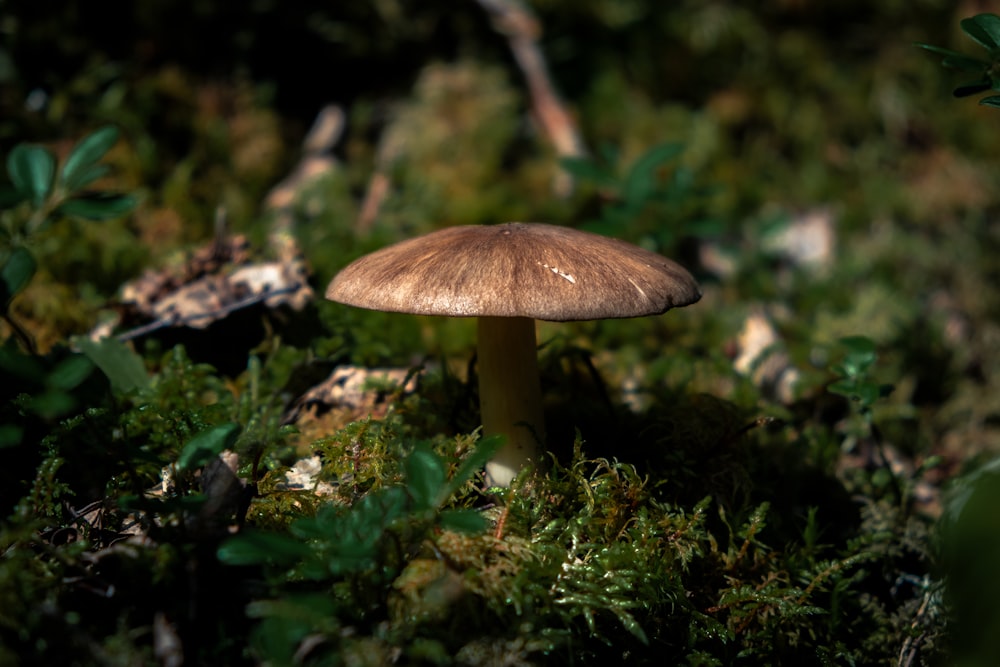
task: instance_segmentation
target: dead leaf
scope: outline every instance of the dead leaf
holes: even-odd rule
[[[353,366],[343,366],[336,369],[325,381],[314,387],[301,396],[285,417],[285,423],[296,422],[310,412],[314,417],[336,409],[343,411],[356,419],[368,415],[383,417],[388,407],[387,397],[396,392],[408,393],[415,390],[420,374],[411,369],[399,368],[377,368],[371,369]]]

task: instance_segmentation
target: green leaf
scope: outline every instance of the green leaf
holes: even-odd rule
[[[75,354],[64,359],[50,372],[46,384],[51,388],[63,390],[70,390],[76,387],[89,377],[94,368],[94,364],[84,354]]]
[[[996,108],[1000,108],[1000,96],[990,96],[980,100],[979,104]]]
[[[867,407],[872,405],[877,401],[880,396],[880,386],[873,383],[863,383],[859,385],[858,384],[856,394],[852,397],[859,402],[862,406]]]
[[[418,446],[407,458],[404,464],[408,490],[417,510],[435,509],[443,501],[446,487],[446,473],[444,463],[439,456],[425,446]]]
[[[656,187],[657,171],[662,165],[678,156],[683,150],[683,145],[679,143],[666,143],[652,148],[637,159],[630,169],[623,188],[622,197],[625,202],[636,204],[641,204],[652,194]]]
[[[60,177],[63,184],[68,190],[75,191],[96,180],[92,169],[106,154],[117,141],[119,136],[118,128],[111,126],[105,126],[95,131],[78,142],[70,153],[62,167]]]
[[[962,30],[970,37],[992,53],[1000,47],[1000,16],[986,13],[963,19],[960,23]]]
[[[857,383],[852,380],[848,381],[842,380],[832,383],[827,386],[827,390],[831,393],[843,396],[850,398],[856,394],[857,388]]]
[[[941,64],[946,67],[953,68],[972,73],[982,73],[990,66],[987,61],[975,58],[950,49],[922,43],[918,43],[914,45],[944,57]]]
[[[126,345],[114,338],[106,338],[96,342],[86,337],[75,337],[72,342],[109,378],[113,390],[118,393],[125,393],[138,389],[146,389],[149,385],[150,381],[142,359]]]
[[[589,158],[568,157],[560,159],[560,164],[564,170],[577,179],[589,182],[601,189],[608,190],[617,190],[618,184],[615,174],[605,166]]]
[[[109,166],[105,164],[94,164],[82,168],[72,183],[72,188],[68,185],[65,187],[71,192],[75,192],[79,191],[108,174],[111,170]]]
[[[848,376],[856,376],[865,372],[877,360],[876,347],[872,340],[863,336],[851,336],[840,339],[840,343],[847,353],[842,365],[844,370]]]
[[[449,483],[446,492],[443,496],[445,500],[456,492],[483,467],[489,462],[502,447],[506,441],[506,436],[500,435],[492,435],[481,439],[461,463],[454,476]]]
[[[120,217],[128,213],[135,208],[137,201],[135,196],[104,192],[97,192],[75,197],[64,202],[56,210],[64,215],[91,220],[106,220]]]
[[[43,203],[51,191],[55,166],[55,161],[51,153],[43,147],[36,145],[20,144],[14,147],[8,156],[7,165],[9,175],[14,186],[20,192],[37,207]]]
[[[255,600],[246,605],[246,613],[249,618],[262,619],[251,638],[251,645],[255,655],[266,656],[265,663],[274,665],[315,664],[316,660],[303,660],[299,650],[307,636],[330,637],[337,628],[338,598],[327,592],[307,593],[284,593],[280,598],[269,600]]]
[[[240,429],[238,424],[230,422],[213,427],[194,436],[183,448],[178,458],[177,465],[178,470],[189,470],[199,468],[226,449],[232,447],[239,435]]]
[[[77,401],[69,394],[60,390],[49,390],[33,395],[27,402],[27,407],[44,419],[55,419],[65,416],[76,408]]]
[[[217,550],[217,556],[220,561],[229,565],[243,565],[266,564],[285,566],[290,566],[310,553],[309,546],[304,542],[288,535],[247,530],[223,543]]]
[[[989,66],[989,63],[969,57],[960,55],[953,55],[945,57],[942,61],[942,66],[964,72],[975,74],[983,74]]]
[[[481,533],[487,529],[488,523],[484,517],[479,513],[473,510],[465,509],[454,509],[441,511],[438,518],[439,524],[442,528],[458,532],[471,533]]]
[[[37,269],[37,264],[32,254],[25,247],[16,247],[11,252],[0,271],[0,312],[5,312],[13,298],[27,286]]]

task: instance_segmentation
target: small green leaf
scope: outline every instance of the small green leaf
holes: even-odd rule
[[[994,14],[985,13],[964,19],[960,22],[961,29],[970,37],[992,53],[1000,47],[1000,17]]]
[[[936,54],[946,56],[954,56],[967,57],[959,52],[942,47],[930,44],[917,42],[919,43],[914,43],[914,46],[924,49]]]
[[[683,152],[683,145],[678,143],[666,143],[654,147],[638,158],[631,167],[625,181],[622,193],[623,200],[633,204],[640,204],[650,197],[656,186],[657,170],[665,163],[675,158]]]
[[[419,445],[407,458],[404,464],[406,474],[407,488],[417,510],[435,509],[444,499],[446,480],[446,474],[444,464],[440,457],[427,447]]]
[[[75,197],[64,202],[56,210],[64,215],[91,220],[106,220],[120,217],[128,213],[135,208],[137,201],[135,196],[104,192],[97,192]]]
[[[44,419],[56,419],[65,416],[76,408],[77,401],[69,394],[60,390],[49,390],[34,395],[28,400],[27,405],[32,411],[40,416]]]
[[[183,448],[177,460],[177,466],[179,470],[189,470],[199,468],[226,449],[232,447],[239,435],[240,429],[238,424],[230,422],[213,427],[194,436]]]
[[[26,144],[20,144],[14,147],[8,156],[7,165],[9,175],[14,186],[20,192],[36,206],[40,206],[48,196],[52,188],[55,165],[55,161],[51,153],[42,146]]]
[[[109,378],[113,390],[119,393],[125,393],[138,389],[143,389],[149,386],[149,377],[142,359],[132,350],[128,346],[114,338],[106,338],[96,342],[86,337],[75,337],[72,342]]]
[[[856,383],[853,381],[846,381],[843,380],[832,383],[827,386],[827,390],[831,393],[851,398],[856,392]]]
[[[873,341],[864,336],[852,336],[843,338],[839,342],[846,351],[846,356],[841,365],[842,372],[848,377],[854,377],[865,373],[877,359],[876,347]]]
[[[70,390],[76,387],[89,377],[94,368],[94,364],[84,354],[75,354],[61,361],[50,373],[47,380],[47,385],[53,389]]]
[[[445,529],[457,532],[472,533],[480,533],[486,530],[488,523],[484,517],[479,513],[473,510],[463,509],[455,509],[453,510],[444,510],[439,514],[438,521],[440,526]]]
[[[990,96],[980,100],[979,104],[996,108],[1000,108],[1000,96]]]
[[[110,172],[110,167],[105,164],[93,164],[80,169],[72,183],[72,187],[66,186],[70,192],[77,192],[90,185],[106,175]]]
[[[88,135],[77,143],[63,164],[60,176],[62,184],[70,191],[76,191],[94,180],[94,171],[90,168],[95,166],[118,140],[119,133],[117,128],[113,126],[105,126]]]
[[[0,312],[5,312],[12,299],[27,286],[37,269],[37,264],[32,254],[25,247],[16,247],[11,252],[0,271]]]
[[[864,407],[868,407],[874,404],[880,396],[880,386],[873,383],[863,383],[857,386],[857,390],[855,394],[852,398],[860,403]]]
[[[976,59],[956,54],[945,57],[942,61],[942,66],[953,69],[973,74],[983,74],[989,66],[989,63]]]
[[[220,561],[229,565],[241,565],[268,564],[290,566],[310,553],[307,543],[287,535],[247,530],[223,543],[217,550],[217,556]]]
[[[944,57],[941,64],[946,67],[953,68],[972,73],[983,73],[990,66],[987,61],[975,58],[950,49],[922,43],[918,43],[914,45]]]

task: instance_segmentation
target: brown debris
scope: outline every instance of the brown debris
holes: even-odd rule
[[[738,351],[733,363],[735,370],[742,375],[749,377],[766,397],[776,399],[787,405],[792,403],[796,397],[796,387],[800,378],[800,373],[793,365],[788,355],[783,342],[768,316],[761,310],[755,310],[746,319],[736,342]]]
[[[322,109],[304,142],[304,154],[294,171],[271,191],[264,204],[275,213],[268,244],[278,260],[270,262],[250,262],[251,248],[245,235],[226,235],[224,214],[220,211],[216,221],[216,237],[212,242],[196,250],[178,269],[147,270],[141,277],[123,286],[119,317],[94,329],[90,334],[95,339],[110,335],[112,330],[123,323],[129,325],[138,319],[148,321],[118,336],[123,340],[129,340],[165,327],[184,327],[204,329],[238,310],[259,304],[271,309],[287,306],[299,311],[312,299],[313,293],[307,279],[307,269],[297,242],[292,233],[292,207],[299,191],[335,165],[333,157],[328,154],[343,133],[344,115],[340,108],[332,105]]]
[[[165,327],[182,326],[197,329],[204,329],[235,311],[260,303],[271,309],[286,305],[295,310],[301,310],[312,297],[312,289],[308,284],[305,265],[301,258],[295,257],[277,262],[249,263],[249,243],[243,235],[219,236],[210,244],[198,249],[179,269],[147,270],[141,277],[123,286],[118,320],[99,327],[92,332],[92,337],[99,338],[107,335],[114,326],[145,320],[149,321],[119,335],[120,340],[129,340]]]
[[[351,421],[368,415],[383,417],[388,409],[390,394],[415,392],[420,374],[419,370],[400,368],[366,368],[354,366],[342,366],[335,369],[327,379],[309,390],[299,398],[285,416],[284,423],[294,423],[304,419],[312,419],[329,412],[345,413],[346,421]]]
[[[206,464],[201,471],[200,480],[206,502],[200,509],[198,519],[202,525],[219,530],[226,530],[239,509],[244,497],[245,481],[238,476],[239,457],[236,452],[226,450]]]
[[[265,201],[265,206],[276,214],[271,226],[270,243],[280,259],[287,260],[299,257],[300,251],[292,233],[293,220],[292,207],[303,189],[334,168],[337,162],[330,152],[341,138],[345,124],[345,113],[339,106],[329,105],[320,110],[303,143],[303,154],[299,162],[289,175],[271,190]]]

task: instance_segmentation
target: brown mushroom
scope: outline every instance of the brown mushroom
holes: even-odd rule
[[[534,320],[566,321],[637,317],[660,313],[696,302],[702,295],[699,287],[688,271],[669,259],[625,242],[570,228],[538,223],[509,223],[490,226],[455,226],[392,245],[354,261],[337,274],[325,292],[328,299],[368,309],[415,314],[478,318],[478,363],[481,409],[484,434],[506,434],[507,442],[487,468],[488,482],[505,487],[529,460],[539,464],[540,445],[545,441]]]

